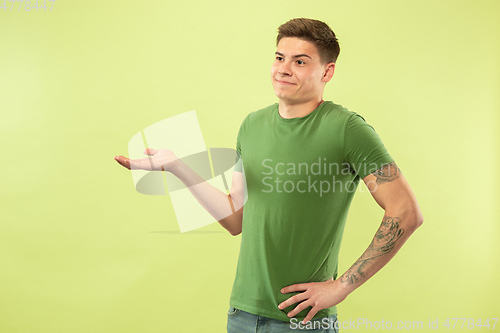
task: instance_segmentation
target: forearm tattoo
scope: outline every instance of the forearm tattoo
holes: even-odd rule
[[[394,161],[390,163],[383,166],[379,169],[372,173],[373,175],[377,177],[376,183],[383,183],[392,181],[398,178],[400,173],[400,170]]]
[[[365,274],[370,264],[374,259],[384,255],[392,251],[397,241],[404,233],[404,229],[400,227],[401,218],[395,217],[384,216],[382,223],[368,248],[350,269],[340,277],[340,282],[345,283],[353,284],[361,280],[366,278]]]

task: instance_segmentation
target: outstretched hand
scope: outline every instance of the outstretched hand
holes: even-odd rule
[[[333,278],[323,282],[317,282],[296,284],[285,287],[280,292],[284,294],[292,292],[305,291],[301,293],[291,297],[277,306],[280,309],[284,309],[293,304],[300,302],[294,309],[286,315],[290,318],[294,316],[309,306],[312,308],[303,320],[303,324],[305,324],[312,319],[317,312],[323,309],[335,306],[344,300],[347,296],[346,290],[339,280],[333,280]]]
[[[171,171],[174,166],[178,163],[178,159],[173,152],[167,149],[162,149],[158,150],[150,148],[144,149],[144,154],[150,156],[145,158],[139,159],[130,159],[123,156],[115,156],[114,158],[119,164],[128,169],[140,170],[161,171]]]

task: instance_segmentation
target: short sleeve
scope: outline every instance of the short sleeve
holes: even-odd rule
[[[242,131],[242,127],[241,125],[237,136],[236,151],[236,156],[234,168],[234,171],[243,172],[242,169],[242,158],[241,141]]]
[[[380,138],[371,125],[369,125],[361,115],[354,113],[349,118],[346,125],[344,141],[345,155],[345,159],[352,169],[362,178],[376,171],[384,165],[394,161],[388,152]]]

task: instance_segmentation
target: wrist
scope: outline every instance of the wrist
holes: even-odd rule
[[[179,178],[182,174],[183,170],[183,166],[185,166],[185,164],[179,159],[175,159],[175,160],[171,162],[168,164],[168,168],[165,168],[165,171],[171,172],[173,175]]]
[[[335,288],[340,294],[344,296],[344,298],[346,297],[353,291],[358,287],[349,281],[344,281],[341,277],[336,280],[332,282],[336,285]]]

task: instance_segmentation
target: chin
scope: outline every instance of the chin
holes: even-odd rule
[[[289,99],[285,94],[281,93],[276,93],[276,96],[278,99],[287,101]]]
[[[288,104],[294,104],[295,100],[288,97],[289,96],[285,96],[277,94],[276,95],[280,101],[282,101]]]
[[[275,90],[275,93],[277,97],[281,99],[285,99],[291,97],[288,95],[290,94],[281,90]]]

